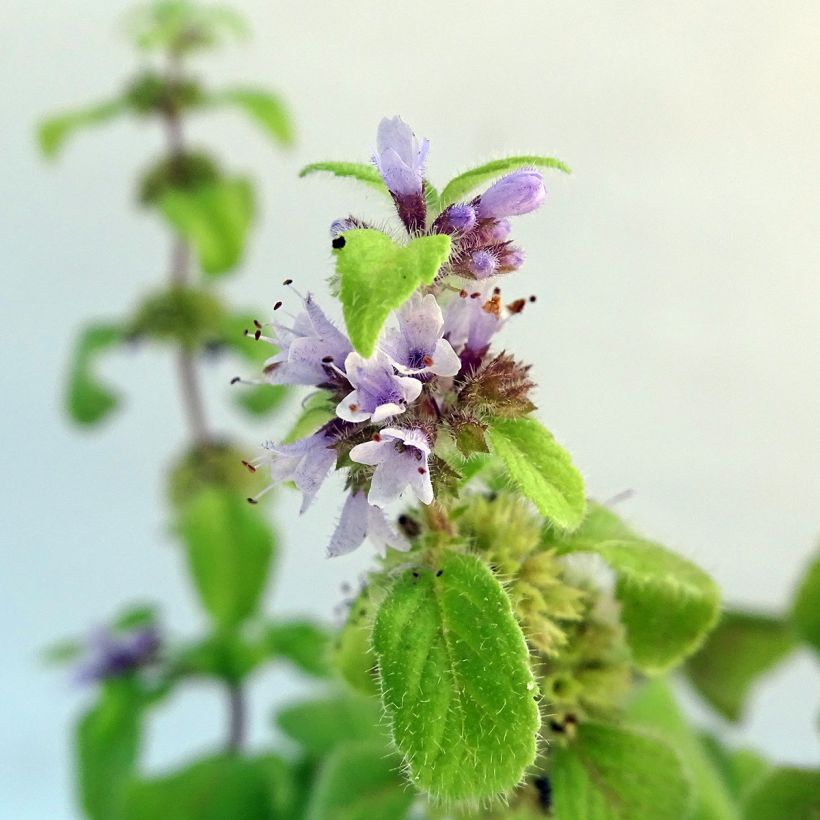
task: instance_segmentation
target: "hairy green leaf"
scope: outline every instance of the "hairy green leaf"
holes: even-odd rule
[[[557,820],[637,820],[641,818],[656,820],[687,820],[691,815],[691,792],[679,758],[672,748],[656,738],[638,731],[594,723],[580,725],[576,742],[570,747],[554,747],[551,775],[554,815]]]
[[[307,813],[307,820],[403,820],[415,798],[413,793],[406,786],[399,773],[399,759],[388,753],[385,743],[362,742],[346,744],[336,749],[323,764],[312,794]]]
[[[812,560],[797,589],[791,615],[792,622],[804,641],[813,647],[816,652],[820,653],[820,554]]]
[[[300,170],[299,174],[300,178],[319,172],[326,172],[338,177],[352,178],[364,183],[384,194],[389,193],[379,172],[373,165],[360,163],[327,161],[309,164]]]
[[[582,477],[572,463],[569,455],[540,423],[532,418],[494,419],[487,430],[487,436],[493,452],[504,462],[510,478],[536,506],[541,514],[556,526],[565,529],[574,529],[582,521],[586,504]]]
[[[450,249],[450,237],[445,235],[422,236],[412,240],[405,246],[399,245],[384,233],[371,229],[353,229],[344,233],[345,245],[335,251],[336,267],[340,277],[340,294],[345,322],[351,342],[355,349],[365,357],[372,355],[381,330],[390,312],[403,304],[421,284],[431,284],[440,268],[447,259]]]
[[[75,345],[68,381],[67,400],[67,408],[72,420],[83,425],[90,425],[99,422],[116,409],[119,403],[119,396],[109,388],[97,381],[93,373],[93,366],[99,354],[122,341],[125,335],[121,326],[111,324],[96,324],[88,327],[82,332]]]
[[[712,755],[696,734],[680,709],[666,681],[662,679],[653,679],[642,686],[628,707],[628,717],[661,738],[679,754],[691,779],[694,793],[695,810],[691,820],[741,820],[740,812],[730,785],[723,776],[723,771],[714,765]]]
[[[410,776],[416,786],[443,801],[479,800],[510,792],[534,759],[540,718],[535,700],[536,687],[530,667],[528,649],[506,593],[489,569],[476,556],[445,552],[437,569],[409,569],[399,574],[377,614],[372,642],[379,662],[384,704],[391,722],[395,744],[407,763]]]
[[[750,789],[744,803],[743,820],[817,820],[820,816],[820,770],[816,769],[811,770],[794,767],[777,768],[754,788]]]
[[[159,209],[175,230],[195,247],[201,267],[207,274],[215,275],[223,274],[235,267],[241,260],[245,246],[246,237],[254,215],[254,202],[251,182],[246,179],[230,179],[203,185],[193,190],[170,189],[163,193],[158,202]]]
[[[187,548],[188,563],[202,602],[217,624],[227,627],[237,624],[255,612],[267,580],[274,548],[273,534],[261,514],[243,499],[232,493],[213,488],[201,491],[184,509],[180,524],[180,532]]]
[[[461,174],[450,181],[443,190],[440,196],[440,208],[443,209],[456,202],[462,201],[478,187],[512,171],[525,167],[547,169],[555,169],[570,174],[570,169],[558,159],[536,155],[519,155],[489,162]]]
[[[141,738],[142,703],[134,682],[128,679],[116,679],[104,683],[98,702],[82,716],[76,728],[75,741],[76,768],[80,802],[86,815],[93,820],[119,820],[123,814],[127,786],[135,774]]]
[[[44,155],[51,159],[55,158],[70,136],[81,129],[103,124],[126,111],[126,105],[124,99],[115,99],[65,113],[46,119],[39,125],[37,134],[39,145]]]
[[[287,109],[283,101],[277,96],[267,91],[251,88],[235,88],[216,93],[207,99],[208,103],[217,105],[226,103],[237,107],[245,113],[264,130],[266,134],[279,144],[283,146],[291,146],[294,141],[293,125]]]
[[[337,746],[352,741],[381,741],[386,744],[386,736],[380,725],[381,713],[376,700],[352,695],[339,695],[334,697],[301,702],[280,710],[276,716],[276,724],[285,734],[301,746],[305,754],[314,759],[322,759]]]
[[[330,674],[329,663],[329,636],[327,630],[313,622],[301,620],[289,620],[270,625],[267,631],[266,641],[269,652],[275,657],[286,659],[304,672],[317,677],[326,677]]]
[[[559,554],[585,549],[593,548],[598,544],[604,541],[617,540],[632,540],[639,537],[613,512],[606,506],[596,502],[588,502],[585,517],[578,528],[571,533],[559,532],[550,527],[545,527],[543,535],[544,546],[555,548]]]
[[[798,641],[789,624],[776,617],[756,613],[739,611],[724,611],[719,622],[697,654],[687,660],[686,671],[690,680],[705,699],[728,720],[737,721],[742,717],[748,696],[757,681],[793,651]]]

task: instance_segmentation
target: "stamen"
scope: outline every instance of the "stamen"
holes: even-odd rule
[[[256,466],[245,460],[242,460],[242,465],[250,472],[254,474],[257,470]]]
[[[529,300],[530,303],[535,303],[537,299],[536,295],[530,295]]]
[[[291,289],[303,302],[307,301],[306,297],[298,290],[293,286],[293,279],[285,279],[283,284]]]
[[[526,300],[522,298],[516,300],[507,306],[508,311],[513,314],[517,314],[522,312],[526,304]]]
[[[275,484],[271,483],[254,497],[248,497],[247,502],[254,505],[258,503],[260,499],[274,488]]]
[[[334,357],[330,355],[323,357],[321,361],[325,364],[330,364],[334,361]]]
[[[472,293],[471,292],[470,297],[471,299],[475,299],[481,297],[481,293],[478,291],[476,291]]]
[[[253,323],[256,329],[262,329],[263,325],[256,319],[253,319]]]
[[[268,382],[261,380],[251,380],[238,376],[232,378],[230,382],[231,385],[239,384],[251,386],[256,386],[268,384]]]
[[[372,440],[375,442],[380,442],[382,439],[381,435],[377,432],[372,435]]]
[[[294,279],[290,278],[286,278],[283,282],[283,286],[288,286],[292,285]]]
[[[282,306],[283,302],[280,300],[274,304],[273,309],[275,311],[279,310]]]

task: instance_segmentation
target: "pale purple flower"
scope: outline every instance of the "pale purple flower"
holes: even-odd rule
[[[343,362],[352,347],[346,336],[328,319],[313,299],[309,292],[303,300],[304,310],[297,315],[291,327],[276,321],[273,325],[275,338],[266,339],[281,349],[266,361],[263,368],[264,377],[270,384],[294,384],[316,386],[328,381],[327,364],[332,361]]]
[[[404,412],[407,405],[413,402],[421,393],[422,383],[415,378],[395,375],[394,368],[387,356],[380,351],[367,360],[355,352],[349,353],[345,361],[345,369],[348,381],[354,389],[337,405],[336,414],[341,418],[350,422],[361,422],[369,419],[376,424],[387,418]]]
[[[161,645],[160,635],[155,626],[146,626],[123,633],[117,633],[108,629],[102,629],[94,633],[88,643],[86,659],[76,669],[77,682],[87,684],[125,675],[155,660]]]
[[[522,249],[511,246],[507,246],[502,249],[498,255],[497,260],[498,271],[506,273],[514,271],[521,267],[525,259],[526,255]]]
[[[305,512],[313,500],[321,485],[336,460],[335,440],[330,436],[321,431],[310,436],[288,444],[276,444],[268,441],[263,445],[267,453],[251,463],[254,468],[268,462],[270,466],[271,483],[253,502],[275,485],[289,481],[294,482],[303,495],[303,500],[300,510],[300,514]]]
[[[398,328],[386,331],[380,347],[390,358],[397,369],[407,374],[432,374],[444,377],[455,375],[460,368],[460,362],[451,344],[442,338],[444,321],[440,307],[432,293],[423,297],[415,292],[397,312]]]
[[[422,430],[415,428],[408,429],[384,428],[372,440],[355,446],[350,452],[351,461],[375,467],[367,499],[370,504],[382,508],[399,498],[408,486],[422,503],[430,504],[434,498],[427,460],[431,452],[429,440]]]
[[[504,176],[479,197],[476,206],[479,219],[493,219],[526,214],[538,208],[544,200],[546,193],[541,174],[534,170],[522,169]]]
[[[399,197],[421,195],[423,182],[424,164],[429,147],[429,142],[426,138],[419,142],[412,130],[398,115],[392,118],[383,118],[379,124],[377,136],[377,150],[373,160],[390,192]]]
[[[466,348],[473,351],[480,351],[488,346],[493,335],[499,330],[503,323],[500,307],[500,301],[494,293],[492,283],[485,281],[472,291],[463,290],[447,304],[444,313],[444,334],[455,349]]]
[[[439,233],[450,234],[464,234],[469,232],[475,227],[477,218],[475,210],[471,205],[465,204],[454,204],[445,209],[435,220],[433,226],[433,230]]]
[[[486,279],[492,276],[496,272],[498,265],[498,261],[495,254],[491,251],[487,249],[479,249],[471,253],[467,263],[467,267],[472,274],[478,279]]]
[[[328,550],[328,557],[334,557],[352,552],[359,547],[366,537],[371,541],[379,554],[384,557],[388,547],[401,551],[407,551],[412,547],[407,538],[390,523],[380,507],[369,504],[366,495],[362,490],[349,495],[343,507],[339,522],[331,540]]]

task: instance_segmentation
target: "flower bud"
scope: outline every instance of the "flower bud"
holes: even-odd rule
[[[445,209],[436,219],[432,228],[439,233],[448,234],[465,234],[472,230],[476,223],[476,215],[475,210],[471,205],[463,204],[454,204]]]
[[[485,279],[491,276],[496,272],[497,266],[497,261],[494,254],[487,250],[477,250],[472,253],[467,266],[470,272],[478,279]]]
[[[497,263],[499,272],[511,272],[516,270],[522,266],[525,259],[525,255],[524,251],[516,247],[508,246],[502,252],[498,254]]]
[[[493,185],[479,197],[476,207],[477,213],[480,219],[500,218],[525,214],[537,209],[544,200],[546,193],[541,174],[533,170],[519,170],[507,175]]]

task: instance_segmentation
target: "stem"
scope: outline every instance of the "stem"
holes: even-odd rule
[[[240,750],[244,743],[246,720],[246,704],[244,692],[240,684],[234,683],[229,685],[229,729],[227,747],[228,752],[236,752]]]

